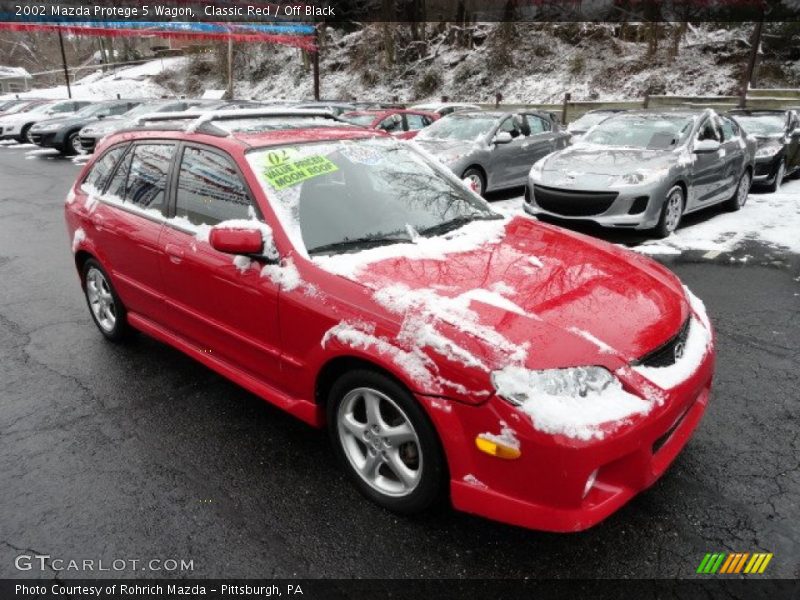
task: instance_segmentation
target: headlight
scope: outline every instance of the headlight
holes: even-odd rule
[[[640,170],[627,174],[617,177],[609,184],[614,187],[636,185],[651,183],[659,180],[668,174],[668,169],[659,169],[657,170]]]
[[[560,369],[532,370],[515,367],[509,367],[492,373],[491,380],[499,396],[516,406],[520,406],[531,397],[543,394],[562,397],[585,397],[591,394],[599,394],[611,386],[622,386],[615,376],[605,368],[593,366]]]
[[[774,156],[782,150],[782,145],[772,144],[770,145],[764,146],[757,149],[755,155],[756,158],[769,158]]]

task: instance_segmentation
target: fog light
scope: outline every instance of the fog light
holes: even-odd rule
[[[515,459],[521,457],[521,450],[517,447],[505,444],[495,439],[489,439],[480,435],[478,435],[475,440],[476,445],[479,450],[489,455],[504,459]]]
[[[599,469],[595,469],[589,476],[587,479],[583,493],[583,497],[584,499],[595,484]]]

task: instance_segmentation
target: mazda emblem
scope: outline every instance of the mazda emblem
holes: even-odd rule
[[[678,342],[674,348],[674,358],[676,362],[680,360],[683,356],[685,351],[685,342]]]

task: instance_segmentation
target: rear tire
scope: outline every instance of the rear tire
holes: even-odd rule
[[[752,182],[752,178],[749,170],[746,170],[741,177],[734,194],[727,202],[726,208],[731,211],[738,211],[744,206],[747,200]]]
[[[127,313],[108,276],[99,263],[94,259],[88,259],[83,266],[82,273],[82,283],[85,297],[93,320],[100,331],[107,339],[113,342],[120,342],[127,338],[131,331],[130,327],[127,322]]]
[[[15,139],[20,143],[25,143],[29,142],[28,137],[28,133],[32,125],[33,124],[25,124],[20,131],[20,135]]]
[[[74,131],[68,135],[63,144],[61,151],[63,155],[70,156],[75,155],[79,153],[80,144],[79,139],[79,131]]]
[[[658,223],[653,231],[658,238],[665,238],[672,234],[679,226],[685,207],[685,195],[681,186],[676,185],[669,190],[664,201]]]
[[[441,495],[446,473],[445,459],[436,431],[422,408],[410,393],[396,381],[380,373],[365,369],[359,369],[344,374],[332,386],[327,401],[328,430],[337,457],[354,486],[365,496],[382,507],[401,514],[414,514],[424,511],[433,505]]]

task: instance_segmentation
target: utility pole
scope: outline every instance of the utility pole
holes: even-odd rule
[[[231,36],[228,39],[227,63],[228,73],[228,84],[227,95],[229,100],[233,100],[234,89],[233,70],[233,41]]]
[[[747,67],[744,76],[740,92],[739,105],[740,108],[746,108],[747,95],[753,76],[759,51],[764,18],[762,13],[760,20],[756,23],[751,40],[751,48]]]
[[[319,60],[320,46],[319,25],[316,25],[315,30],[315,42],[316,48],[313,54],[312,60],[313,74],[314,99],[319,102],[320,98],[320,83]]]
[[[69,99],[72,99],[71,90],[69,76],[65,52],[62,32],[59,27],[58,32],[60,50],[66,85]]]

